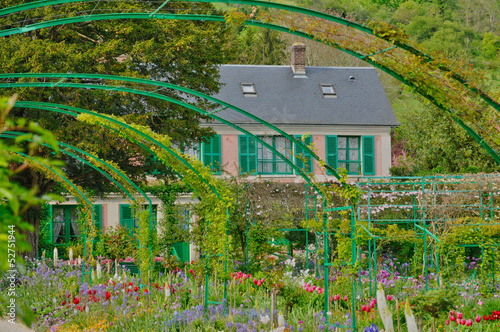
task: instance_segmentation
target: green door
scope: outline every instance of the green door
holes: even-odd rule
[[[190,262],[190,248],[189,243],[185,242],[176,242],[178,243],[174,243],[173,246],[179,258],[184,262]]]
[[[134,234],[135,227],[134,222],[131,205],[125,204],[121,204],[120,207],[120,225],[125,228],[129,231],[130,236],[133,236]]]

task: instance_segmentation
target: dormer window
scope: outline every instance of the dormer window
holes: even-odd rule
[[[241,88],[244,96],[257,96],[257,95],[254,84],[252,83],[241,83]]]
[[[353,76],[350,76],[349,79],[349,81],[354,81],[357,79]]]
[[[328,98],[336,98],[337,96],[332,84],[320,84],[320,86],[323,97]]]

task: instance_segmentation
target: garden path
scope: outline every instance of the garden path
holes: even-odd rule
[[[0,319],[0,332],[30,332],[35,331],[25,326],[22,322],[16,320],[16,324],[9,323],[8,321],[4,319]]]

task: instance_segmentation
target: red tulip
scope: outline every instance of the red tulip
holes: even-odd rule
[[[390,301],[392,300],[392,295],[387,295],[387,300]]]
[[[463,314],[459,312],[458,311],[457,316],[458,319],[462,319],[463,318]]]
[[[344,301],[347,301],[348,299],[347,295],[344,296]]]
[[[76,305],[80,302],[79,298],[76,297],[73,299],[73,303]]]
[[[446,325],[449,325],[450,323],[449,319],[448,321],[447,319],[445,322]]]
[[[481,320],[481,318],[478,314],[475,319],[475,320],[478,324]]]
[[[106,300],[108,300],[110,298],[111,294],[108,290],[107,292],[106,290],[105,295]]]

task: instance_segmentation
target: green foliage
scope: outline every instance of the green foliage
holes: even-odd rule
[[[396,129],[394,138],[397,143],[395,147],[396,161],[391,169],[391,174],[403,176],[441,174],[474,173],[481,172],[488,173],[498,171],[500,168],[484,149],[479,146],[477,142],[441,111],[433,107],[426,105],[426,110],[408,109],[400,115],[401,126]]]
[[[489,59],[492,59],[498,56],[500,48],[500,37],[494,35],[493,33],[485,32],[484,37],[482,41],[482,50],[485,57]]]
[[[109,227],[107,228],[105,233],[101,234],[99,239],[96,244],[95,253],[93,253],[97,256],[102,256],[107,257],[113,259],[124,259],[128,257],[136,257],[137,245],[136,241],[129,233],[127,229],[121,226],[115,227],[117,228]]]
[[[238,48],[238,56],[236,60],[238,64],[278,65],[283,63],[286,56],[284,49],[285,47],[284,42],[280,37],[279,32],[272,30],[253,27],[242,27],[237,36]]]
[[[160,252],[167,250],[166,254],[170,255],[174,243],[179,242],[189,242],[189,224],[184,213],[184,208],[189,208],[186,206],[180,206],[175,204],[176,201],[179,195],[183,193],[188,193],[192,190],[180,181],[170,180],[166,180],[164,181],[159,181],[156,183],[147,185],[142,188],[145,192],[149,192],[162,201],[163,219],[157,221],[159,233],[158,244]]]
[[[426,313],[430,315],[435,319],[439,318],[439,316],[444,316],[451,310],[458,299],[458,290],[453,287],[441,287],[441,288],[430,290],[424,293],[419,294],[411,301],[415,306],[415,312]]]
[[[61,163],[56,160],[50,160],[35,156],[41,143],[49,144],[53,151],[58,152],[58,146],[50,132],[39,127],[37,123],[29,122],[24,119],[11,120],[8,116],[16,98],[0,98],[0,135],[9,130],[26,132],[14,140],[0,138],[0,250],[3,254],[0,263],[0,273],[7,269],[20,271],[25,271],[21,254],[31,249],[29,242],[27,242],[25,234],[33,231],[33,227],[22,219],[24,214],[30,207],[38,206],[53,197],[47,196],[39,196],[39,191],[37,187],[25,187],[15,180],[16,176],[30,166],[26,161],[30,158],[34,162],[42,163],[51,167],[56,171],[62,173],[59,167]],[[31,308],[17,305],[16,310],[18,316],[28,325],[33,319]],[[0,295],[0,315],[3,315],[3,306],[8,300]],[[24,162],[19,162],[19,154],[25,154]]]
[[[140,264],[139,268],[140,270],[142,280],[148,280],[150,276],[152,261],[152,252],[151,252],[154,240],[150,233],[149,224],[149,210],[139,212],[138,218],[138,233],[139,247],[137,251],[137,255],[139,259]]]

